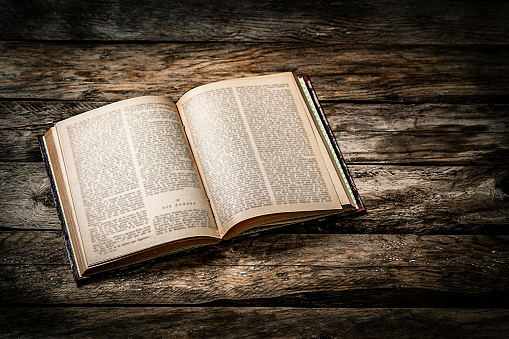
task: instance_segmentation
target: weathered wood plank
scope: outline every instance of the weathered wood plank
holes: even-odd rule
[[[509,129],[509,105],[477,104],[456,105],[444,104],[360,104],[327,102],[325,106],[326,113],[344,152],[349,161],[359,163],[366,162],[411,163],[420,162],[448,164],[508,164],[508,152],[507,133]],[[0,159],[7,161],[40,161],[41,157],[36,138],[49,130],[56,122],[106,104],[106,102],[62,102],[6,101],[0,103]]]
[[[282,232],[313,233],[408,233],[431,234],[487,234],[500,233],[507,234],[509,203],[508,196],[509,167],[442,166],[434,167],[424,166],[364,165],[351,165],[350,168],[357,186],[369,212],[364,215],[334,217],[322,222],[314,222],[286,229]],[[42,163],[0,163],[0,182],[2,182],[0,198],[0,224],[5,229],[17,228],[26,229],[59,229],[58,219],[54,208],[48,180]]]
[[[211,247],[158,259],[166,265],[185,266],[265,266],[285,265],[312,266],[322,265],[334,267],[354,267],[367,266],[376,267],[384,265],[399,266],[438,266],[446,264],[453,266],[457,261],[464,262],[471,260],[474,266],[495,269],[496,265],[480,264],[484,260],[502,263],[509,261],[509,257],[503,247],[509,244],[509,235],[434,235],[392,234],[273,234],[269,232],[262,235],[248,236]],[[60,231],[30,231],[19,230],[0,232],[0,252],[2,259],[0,265],[68,265],[68,260]],[[460,252],[468,246],[475,252]],[[483,252],[490,253],[487,258]],[[152,266],[147,263],[140,266]]]
[[[50,256],[45,256],[43,249],[25,249],[30,258],[22,258],[14,241],[20,232],[8,233],[2,247],[12,248],[13,261],[18,263],[0,265],[0,288],[4,293],[0,297],[1,304],[155,304],[188,305],[192,304],[274,306],[343,307],[504,307],[504,301],[509,295],[507,291],[509,259],[507,255],[508,236],[438,236],[391,235],[267,235],[239,240],[220,248],[207,249],[155,260],[96,277],[80,286],[76,286],[71,276],[69,266],[64,257],[51,255],[57,240],[48,239]],[[24,264],[31,261],[44,264]]]
[[[340,135],[344,132],[381,132],[442,133],[446,132],[453,133],[509,133],[509,105],[501,104],[434,104],[430,103],[420,104],[372,103],[323,102],[322,105],[332,129]],[[2,107],[0,102],[0,111],[11,112],[18,112],[15,108],[11,109]],[[45,109],[49,111],[55,107],[49,104]],[[20,125],[24,124],[20,119]]]
[[[428,103],[422,104],[376,103],[358,103],[323,101],[322,105],[333,130],[337,132],[374,132],[378,131],[389,132],[442,132],[505,133],[509,132],[509,104],[478,103],[474,104],[452,104]],[[60,121],[110,103],[105,101],[8,101],[0,101],[0,130],[17,129],[29,131],[33,131],[34,135],[43,134],[56,123]]]
[[[2,228],[18,227],[25,228],[50,228],[57,229],[59,224],[49,181],[43,163],[16,163],[10,164],[0,163],[0,179],[1,184],[0,205],[0,224]],[[22,225],[26,223],[26,227]]]
[[[509,217],[508,187],[509,175],[507,167],[477,167],[385,166],[349,165],[358,189],[368,209],[368,213],[360,216],[343,216],[315,225],[317,230],[310,231],[308,226],[297,227],[292,232],[298,232],[357,233],[403,233],[426,234],[507,234]]]
[[[289,308],[282,307],[260,308],[179,307],[174,308],[158,307],[75,307],[40,308],[19,307],[3,309],[0,313],[0,335],[5,338],[38,337],[66,338],[73,337],[87,338],[138,337],[232,338],[286,338],[290,337],[353,338],[465,337],[470,338],[483,337],[501,338],[509,336],[509,311],[502,309],[378,309],[344,308],[328,309]]]
[[[68,258],[66,252],[63,238],[60,231],[28,231],[21,230],[17,231],[6,231],[0,232],[0,265],[38,264],[49,265],[68,263]]]
[[[386,133],[376,132],[352,132],[334,133],[347,162],[360,163],[417,164],[444,165],[509,165],[509,144],[507,140],[509,136],[507,133],[495,133],[461,132],[456,133],[442,132],[423,132],[415,131]]]
[[[364,131],[352,132],[336,132],[335,135],[347,162],[351,163],[410,164],[453,165],[509,165],[509,152],[508,133],[460,132],[442,132],[438,129],[433,132],[424,132],[417,129],[399,132]],[[0,130],[0,159],[6,162],[38,162],[42,160],[37,138],[49,130],[50,126],[29,126],[31,127]]]
[[[340,45],[300,44],[226,44],[206,43],[184,44],[78,44],[27,42],[1,42],[0,47],[0,98],[114,101],[140,95],[164,95],[176,99],[192,88],[198,85],[235,77],[249,76],[286,71],[311,75],[320,98],[339,100],[411,102],[453,102],[462,103],[473,102],[506,103],[509,84],[509,51],[506,47],[462,46],[457,47],[429,46]]]
[[[507,44],[509,27],[506,16],[509,11],[508,4],[500,1],[410,1],[400,2],[371,0],[342,2],[318,1],[244,1],[218,0],[195,3],[172,1],[117,1],[113,0],[88,2],[53,0],[47,1],[2,2],[3,10],[0,15],[0,39],[67,40],[127,40],[178,41],[225,41],[248,42],[268,41],[291,42],[412,44]]]

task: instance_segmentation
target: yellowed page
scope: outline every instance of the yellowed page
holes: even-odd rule
[[[168,242],[195,236],[218,237],[218,232],[173,101],[160,97],[140,97],[119,102],[79,115],[56,124],[76,216],[88,266]]]
[[[57,134],[55,127],[53,127],[45,134],[44,139],[49,162],[57,190],[58,199],[61,204],[61,212],[65,220],[65,226],[69,235],[72,254],[75,259],[77,269],[82,275],[86,267],[83,244],[80,234],[77,229],[77,222],[72,203],[70,197],[71,197],[69,184],[66,179],[65,167]]]
[[[307,115],[313,130],[317,143],[324,158],[326,165],[339,197],[341,205],[345,208],[346,207],[353,208],[353,199],[346,191],[348,183],[341,179],[338,166],[333,160],[332,150],[326,146],[326,135],[319,132],[319,127],[320,122],[317,121],[317,118],[313,112],[311,112],[311,107],[309,102],[305,99],[304,95],[307,90],[300,87],[303,95],[301,99],[304,105],[310,110],[310,114]]]
[[[187,133],[221,233],[225,234],[232,226],[244,220],[268,214],[342,209],[339,199],[314,133],[313,127],[308,118],[309,113],[292,74],[285,73],[277,75],[235,79],[201,86],[186,93],[177,103]]]

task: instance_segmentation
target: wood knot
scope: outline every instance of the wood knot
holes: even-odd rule
[[[54,208],[55,206],[53,195],[51,189],[52,188],[48,185],[43,185],[33,192],[32,190],[31,199],[35,205],[41,204],[47,207]]]
[[[502,200],[506,200],[509,195],[509,173],[503,173],[503,174],[497,177],[495,181],[495,187],[498,191],[502,193]]]
[[[99,91],[95,89],[87,89],[86,91],[81,94],[81,99],[84,100],[88,100],[97,99],[99,96]]]

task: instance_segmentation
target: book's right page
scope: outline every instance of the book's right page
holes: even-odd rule
[[[178,108],[212,207],[221,235],[227,233],[233,226],[250,221],[260,224],[327,213],[342,210],[339,195],[344,194],[343,187],[335,183],[340,179],[327,169],[334,165],[329,157],[324,157],[316,136],[316,128],[310,120],[310,113],[295,78],[291,72],[274,75],[229,80],[198,87],[185,94],[177,103]]]

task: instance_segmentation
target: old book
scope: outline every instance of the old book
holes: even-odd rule
[[[104,106],[59,122],[39,139],[54,193],[75,279],[177,251],[213,244],[247,233],[349,211],[360,211],[364,208],[307,76],[295,77],[291,72],[272,75],[226,80],[194,88],[181,97],[176,103],[166,98],[152,96],[133,98]]]

